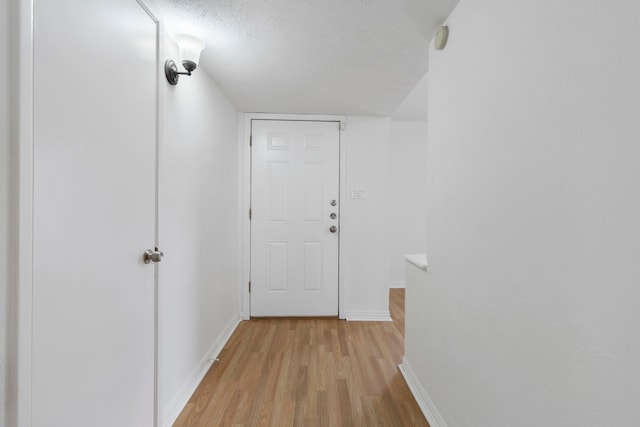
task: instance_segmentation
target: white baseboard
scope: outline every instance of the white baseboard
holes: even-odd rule
[[[369,311],[351,310],[345,312],[345,317],[347,321],[381,321],[388,322],[392,321],[389,310],[373,311]]]
[[[175,396],[171,400],[167,406],[163,411],[163,419],[162,423],[163,427],[171,427],[178,417],[184,408],[209,369],[212,363],[209,361],[217,358],[241,320],[240,316],[235,316],[227,325],[201,360]]]
[[[389,284],[389,288],[393,289],[394,288],[406,288],[406,281],[390,281]]]
[[[403,357],[402,362],[399,368],[409,388],[428,422],[431,427],[447,427],[447,425],[433,402],[428,395],[412,368],[407,359]]]

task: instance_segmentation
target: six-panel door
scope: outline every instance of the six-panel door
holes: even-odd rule
[[[339,170],[339,122],[252,120],[251,267],[251,316],[338,316]]]

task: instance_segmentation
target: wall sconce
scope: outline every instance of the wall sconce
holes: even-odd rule
[[[179,77],[179,75],[186,75],[190,76],[197,67],[201,51],[203,50],[204,46],[203,42],[197,38],[189,35],[182,34],[175,37],[178,45],[180,54],[180,59],[186,72],[179,72],[176,63],[170,59],[166,60],[165,65],[165,74],[168,81],[171,85],[177,85]]]

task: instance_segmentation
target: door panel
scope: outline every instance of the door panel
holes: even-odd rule
[[[268,262],[269,274],[268,278],[269,284],[268,290],[274,292],[284,292],[288,291],[288,253],[289,251],[288,242],[272,242],[268,242]]]
[[[331,206],[331,200],[339,201],[339,130],[337,122],[320,122],[253,120],[252,125],[252,186],[251,255],[251,316],[338,316],[338,234],[330,231],[331,226],[338,226],[340,206]],[[335,212],[335,219],[329,216]]]
[[[304,279],[303,288],[307,291],[322,291],[322,242],[304,242]]]
[[[269,223],[288,223],[288,192],[289,170],[289,166],[288,162],[268,162],[267,166],[268,174],[268,183],[267,194],[269,210]]]
[[[323,163],[304,163],[304,217],[303,219],[305,223],[320,223],[322,214],[323,184]]]
[[[142,262],[143,251],[155,244],[155,180],[157,60],[156,25],[135,1],[88,2],[79,0],[35,0],[34,5],[34,235],[32,422],[33,427],[48,426],[152,426],[154,416],[154,268]]]

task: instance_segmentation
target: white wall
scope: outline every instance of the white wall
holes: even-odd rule
[[[389,215],[388,224],[389,236],[390,272],[390,287],[403,287],[405,280],[405,263],[404,254],[426,253],[426,224],[424,219],[426,214],[426,162],[427,140],[427,121],[401,121],[391,120],[391,127],[389,167],[390,167],[390,188],[388,205]]]
[[[450,39],[444,52],[430,51],[427,247],[429,268],[423,293],[406,296],[421,299],[426,321],[412,327],[408,316],[406,356],[448,426],[636,426],[640,417],[640,247],[640,126],[640,57],[638,53],[640,3],[629,0],[611,2],[570,0],[561,2],[490,0],[479,1],[463,0],[449,19]],[[428,342],[428,349],[417,353],[411,343]]]
[[[344,306],[347,319],[384,319],[389,317],[388,297],[389,259],[389,233],[385,226],[388,222],[390,134],[390,118],[350,116],[347,121],[347,126],[341,137],[346,146],[346,184],[348,191],[346,199],[346,210],[341,221],[341,249],[346,253],[341,258],[341,268],[345,268],[345,297]],[[350,199],[351,188],[365,189],[368,194],[368,199]]]
[[[391,116],[391,121],[427,122],[428,118],[428,73],[425,73]]]
[[[162,120],[164,124],[160,192],[159,240],[166,257],[160,268],[160,352],[159,356],[160,406],[165,422],[175,416],[189,397],[204,370],[209,367],[208,358],[214,356],[225,337],[238,321],[239,310],[237,286],[238,220],[237,150],[238,112],[221,92],[214,80],[201,68],[190,77],[182,76],[177,87],[164,86]],[[175,45],[167,40],[166,58],[177,58]]]
[[[7,371],[6,367],[7,355],[7,322],[8,308],[7,304],[8,290],[8,234],[7,236],[9,185],[9,111],[9,60],[8,56],[10,51],[9,36],[9,14],[8,1],[0,0],[0,68],[1,72],[0,83],[0,426],[5,424],[5,403]]]

